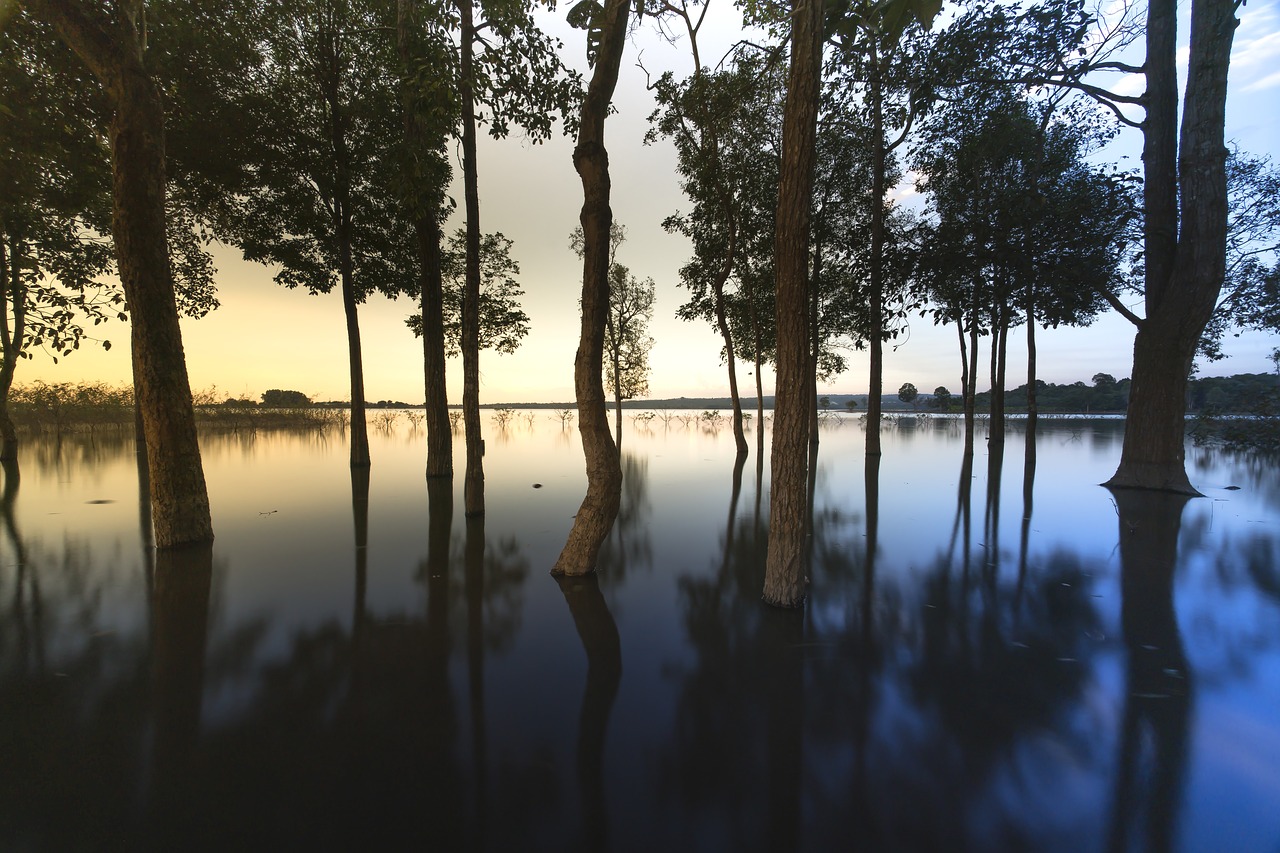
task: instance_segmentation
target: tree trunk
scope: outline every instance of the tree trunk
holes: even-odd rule
[[[9,400],[17,364],[24,340],[26,307],[25,293],[19,273],[20,265],[19,241],[14,239],[10,251],[0,239],[0,461],[17,460],[18,441],[15,426],[9,408]],[[10,312],[13,318],[12,328],[10,324]],[[0,235],[5,231],[0,227]]]
[[[886,154],[884,140],[884,114],[879,59],[873,42],[871,46],[869,92],[871,101],[873,160],[872,168],[871,217],[871,235],[868,306],[869,312],[868,336],[869,354],[869,384],[865,452],[869,455],[878,455],[882,453],[880,432],[882,413],[884,313],[883,259],[885,236],[885,222],[884,199],[886,192]]]
[[[427,430],[427,452],[426,475],[430,478],[450,478],[453,472],[452,455],[452,426],[449,419],[447,393],[443,314],[443,285],[441,265],[441,231],[438,221],[419,220],[415,226],[418,232],[419,254],[423,267],[421,302],[423,321],[424,377],[425,385],[425,415]]]
[[[723,290],[725,281],[721,279],[716,282],[714,290],[714,307],[717,326],[725,348],[732,413],[732,424],[737,456],[747,456],[748,450],[743,424],[742,408],[739,393],[735,362],[735,351],[724,302]]]
[[[424,365],[425,417],[427,428],[426,477],[431,478],[452,476],[452,432],[448,411],[443,322],[443,286],[441,264],[441,233],[438,210],[424,208],[437,202],[437,193],[444,189],[420,185],[424,178],[422,172],[410,169],[406,179],[416,183],[411,190],[413,218],[416,240],[422,321]],[[416,106],[413,92],[407,86],[402,98],[406,145],[411,162],[417,164],[420,157],[427,157],[431,143],[430,132]],[[416,19],[417,0],[397,0],[397,48],[402,68],[406,73],[410,72],[417,57],[413,48]]]
[[[974,409],[973,400],[970,391],[970,374],[968,349],[963,321],[963,316],[957,320],[957,328],[961,365],[962,369],[961,380],[962,409],[964,428],[964,456],[973,454]]]
[[[808,360],[806,328],[809,219],[815,157],[816,122],[821,70],[822,21],[823,5],[817,0],[795,0],[792,16],[792,56],[785,109],[775,241],[777,312],[777,358],[775,412],[771,460],[770,528],[763,596],[767,603],[782,607],[799,607],[805,598],[806,432],[807,422],[805,376]]]
[[[995,312],[992,333],[992,375],[989,442],[1002,444],[1005,440],[1005,386],[1007,345],[1009,322],[1009,308],[1002,306]]]
[[[1135,337],[1132,381],[1120,464],[1107,486],[1152,489],[1197,495],[1185,472],[1184,440],[1187,379],[1200,335],[1214,308],[1224,275],[1227,210],[1224,131],[1228,68],[1235,25],[1232,0],[1193,0],[1189,66],[1180,137],[1175,143],[1176,97],[1176,8],[1172,0],[1154,0],[1149,4],[1147,46],[1147,115],[1144,124],[1144,200],[1146,220],[1146,315]]]
[[[808,415],[808,513],[808,533],[812,536],[812,505],[816,482],[816,466],[820,440],[818,418],[817,375],[820,343],[819,334],[819,291],[822,285],[821,275],[823,255],[820,241],[814,248],[813,272],[809,283],[808,316],[808,362],[806,370],[806,408]]]
[[[464,189],[466,216],[466,262],[461,318],[461,348],[463,364],[463,413],[466,453],[466,465],[464,485],[464,514],[469,517],[481,516],[485,513],[483,458],[479,405],[479,353],[480,235],[477,164],[476,159],[476,120],[474,100],[474,41],[476,37],[471,0],[456,0],[460,16],[460,91],[462,112]]]
[[[340,250],[343,257],[343,269],[341,275],[341,285],[348,343],[351,392],[351,433],[350,466],[355,467],[368,467],[371,463],[367,429],[365,395],[363,379],[362,351],[357,309],[357,300],[351,267],[350,242],[344,241]]]
[[[583,187],[584,201],[580,216],[584,239],[580,342],[575,359],[575,389],[588,486],[564,547],[551,573],[576,575],[594,572],[600,548],[608,535],[620,507],[622,478],[619,453],[610,433],[602,382],[603,338],[609,303],[609,254],[612,219],[608,157],[604,144],[604,124],[617,80],[626,34],[630,0],[609,0],[598,15],[601,35],[593,74],[582,107],[580,127],[573,159]]]
[[[125,13],[109,19],[99,16],[95,4],[28,0],[27,9],[50,24],[104,86],[115,110],[109,129],[113,174],[113,206],[112,229],[119,274],[130,310],[134,390],[146,434],[156,544],[160,549],[213,540],[208,498],[197,439],[192,399],[185,362],[165,229],[165,163],[163,107],[159,91],[143,63],[143,42],[133,20]]]
[[[1034,431],[1038,415],[1037,370],[1037,349],[1035,331],[1034,295],[1032,285],[1028,283],[1026,290],[1027,355],[1027,422],[1029,431]]]

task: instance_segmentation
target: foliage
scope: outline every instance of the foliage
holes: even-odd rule
[[[647,334],[648,324],[652,319],[656,285],[651,277],[640,281],[622,264],[614,263],[610,269],[609,309],[605,332],[604,377],[606,386],[613,392],[615,400],[633,399],[648,394],[649,354],[655,341]]]
[[[17,359],[30,358],[35,350],[45,350],[56,361],[72,353],[90,336],[86,327],[126,318],[127,309],[119,284],[111,279],[116,262],[111,241],[111,173],[105,131],[110,111],[100,87],[85,84],[83,64],[47,28],[22,15],[0,30],[0,236],[0,270],[4,299],[0,338],[5,369],[10,377]],[[176,198],[169,203],[168,224],[170,249],[180,310],[197,318],[218,305],[213,293],[213,268],[202,229],[188,210]],[[110,340],[99,341],[109,350]]]
[[[1235,150],[1227,159],[1227,180],[1229,209],[1226,276],[1218,306],[1201,338],[1199,354],[1211,361],[1224,357],[1220,348],[1221,338],[1232,325],[1238,338],[1241,328],[1274,333],[1280,332],[1280,172],[1269,157],[1253,157]]]
[[[261,395],[262,405],[269,407],[301,407],[310,406],[312,402],[309,397],[301,392],[294,390],[269,389]]]
[[[928,402],[929,406],[942,412],[949,412],[952,394],[945,386],[937,386]]]
[[[235,152],[243,161],[225,166],[227,203],[219,223],[219,235],[240,247],[248,260],[280,265],[274,280],[285,286],[324,294],[349,273],[357,302],[378,291],[391,295],[415,291],[411,233],[399,217],[397,147],[402,136],[397,91],[398,76],[381,4],[357,0],[308,0],[304,2],[269,6],[259,17],[261,66],[248,83],[231,92],[243,120],[254,129],[255,145]]]
[[[529,331],[529,316],[521,309],[518,299],[525,294],[515,278],[520,274],[519,263],[510,256],[512,241],[499,232],[482,236],[480,257],[481,279],[479,314],[479,343],[481,349],[493,349],[501,353],[513,354]],[[464,230],[459,229],[451,237],[442,254],[442,271],[444,282],[444,325],[446,354],[455,358],[461,351],[461,318],[464,295],[466,254]],[[421,313],[417,312],[407,318],[406,323],[416,337],[421,337],[423,326]]]
[[[919,396],[918,390],[913,384],[908,382],[901,385],[897,395],[899,400],[908,404],[914,404]]]

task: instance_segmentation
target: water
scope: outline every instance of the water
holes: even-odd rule
[[[967,469],[955,421],[904,419],[887,424],[879,473],[864,466],[862,427],[851,417],[824,425],[817,478],[810,597],[802,613],[774,611],[760,603],[769,479],[753,455],[735,478],[731,431],[696,421],[626,425],[624,507],[596,581],[559,582],[548,575],[586,486],[577,434],[547,412],[525,412],[501,428],[485,416],[488,515],[481,525],[463,520],[460,473],[453,497],[424,487],[424,435],[405,420],[371,431],[373,465],[367,485],[351,478],[344,434],[205,435],[202,442],[217,539],[211,552],[155,557],[142,546],[145,521],[131,440],[114,434],[28,441],[5,483],[0,568],[0,849],[396,849],[418,844],[441,850],[1277,850],[1280,834],[1280,473],[1272,460],[1188,447],[1188,469],[1206,497],[1187,501],[1103,490],[1120,454],[1121,423],[1053,420],[1041,425],[1031,488],[1017,422],[1001,457],[983,443]]]

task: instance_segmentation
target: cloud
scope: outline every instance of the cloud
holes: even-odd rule
[[[1233,79],[1239,84],[1241,92],[1257,92],[1280,86],[1280,72],[1275,71],[1280,59],[1280,15],[1274,3],[1243,13],[1233,47],[1231,65]]]

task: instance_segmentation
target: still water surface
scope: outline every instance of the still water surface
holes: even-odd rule
[[[1272,460],[1188,447],[1188,467],[1205,496],[1192,501],[1100,489],[1119,458],[1121,423],[1053,420],[1041,426],[1033,470],[1016,424],[1001,455],[982,442],[968,467],[954,420],[903,419],[887,426],[879,471],[864,465],[862,427],[852,419],[824,425],[816,484],[810,598],[802,612],[779,612],[760,604],[769,480],[753,456],[735,473],[731,431],[690,423],[626,425],[624,506],[595,581],[558,582],[548,575],[586,486],[577,434],[546,412],[528,412],[503,428],[486,421],[487,517],[479,524],[462,518],[461,481],[429,492],[423,478],[425,435],[405,420],[371,432],[373,466],[367,481],[351,477],[343,433],[208,435],[201,438],[218,540],[211,551],[157,557],[143,546],[146,522],[132,440],[114,434],[28,441],[4,482],[0,580],[0,850],[174,849],[699,850],[1280,850],[1280,471]]]

